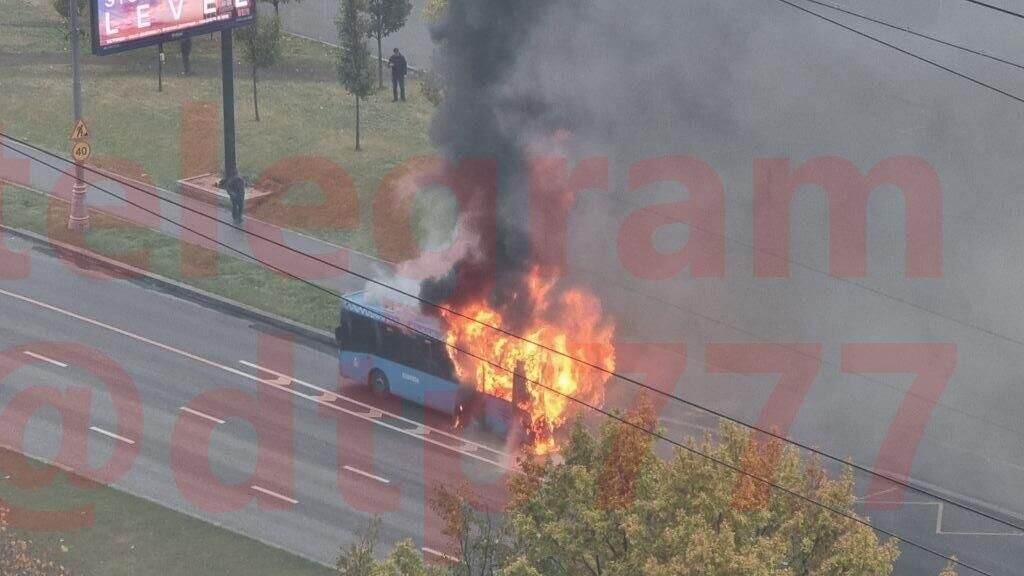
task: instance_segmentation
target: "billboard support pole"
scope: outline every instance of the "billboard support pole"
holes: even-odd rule
[[[236,224],[240,224],[242,220],[245,186],[238,173],[236,153],[234,83],[233,48],[233,33],[232,29],[221,30],[222,85],[223,101],[224,157],[224,186],[231,200],[232,210],[232,216]]]
[[[80,46],[81,36],[78,0],[69,0],[70,28],[70,47],[72,63],[73,103],[74,120],[76,125],[82,120],[82,108],[80,68]],[[67,228],[73,231],[86,231],[89,227],[89,215],[86,204],[86,187],[83,168],[81,162],[75,162],[75,181],[72,188],[71,207]]]

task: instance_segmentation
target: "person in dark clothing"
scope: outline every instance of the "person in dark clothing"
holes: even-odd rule
[[[402,101],[406,101],[405,92],[405,77],[407,73],[407,60],[396,47],[393,54],[389,59],[389,64],[392,74],[393,96],[393,101],[397,102],[400,96]]]

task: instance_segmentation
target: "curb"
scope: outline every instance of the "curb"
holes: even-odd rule
[[[88,261],[96,268],[110,270],[122,276],[125,280],[139,283],[147,287],[155,288],[174,296],[191,301],[206,307],[229,312],[237,316],[246,317],[300,337],[310,343],[333,352],[336,346],[333,334],[285,318],[157,274],[140,269],[76,246],[53,240],[31,231],[0,224],[0,229],[34,244],[47,246],[57,251],[59,257]]]

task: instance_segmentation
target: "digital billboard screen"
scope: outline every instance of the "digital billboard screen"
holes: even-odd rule
[[[92,9],[93,53],[102,55],[180,39],[186,37],[250,24],[255,18],[255,0],[91,0]]]

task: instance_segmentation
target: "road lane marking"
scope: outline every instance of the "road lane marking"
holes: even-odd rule
[[[135,441],[106,430],[95,426],[91,426],[90,430],[130,445],[134,445]]]
[[[64,363],[30,351],[25,350],[23,354],[58,367],[65,368],[69,366]]]
[[[439,557],[453,563],[460,563],[459,559],[445,553],[437,551],[433,549],[426,547],[422,547],[421,550],[426,553]]]
[[[862,498],[856,498],[855,501],[861,502],[865,502],[873,498],[889,493],[898,489],[902,488],[902,486],[894,486],[887,489],[882,490],[877,492],[866,495]]]
[[[226,421],[204,413],[197,410],[192,409],[186,406],[182,406],[180,410],[201,418],[214,422],[218,424],[225,424]]]
[[[386,484],[390,484],[390,480],[384,478],[347,465],[342,468],[354,473],[377,481]]]
[[[889,501],[885,502],[872,502],[871,505],[905,505],[936,506],[936,512],[935,534],[946,536],[970,536],[993,537],[1003,537],[1007,536],[1020,537],[1024,537],[1024,532],[1019,531],[1005,532],[995,532],[947,531],[943,529],[944,521],[944,512],[945,504],[942,502],[927,502],[911,501],[907,502],[895,501]]]
[[[503,458],[508,456],[502,451],[423,424],[390,412],[383,411],[369,404],[348,396],[339,394],[286,374],[240,359],[239,364],[275,376],[277,380],[286,380],[291,383],[317,391],[320,395],[310,397],[317,401],[321,400],[325,395],[354,404],[366,409],[368,413],[353,412],[342,409],[342,411],[368,419],[369,418],[381,418],[386,414],[389,418],[415,426],[412,430],[382,425],[403,431],[421,437],[429,433],[436,434],[459,441]],[[274,381],[246,375],[251,378],[269,385],[276,385]],[[305,397],[311,396],[301,395]]]
[[[82,322],[150,345],[160,349],[249,380],[273,386],[281,390],[332,409],[376,424],[393,431],[468,457],[487,464],[517,473],[522,473],[518,468],[504,463],[512,460],[503,452],[483,445],[479,446],[501,457],[501,462],[470,453],[462,452],[455,447],[429,438],[425,435],[419,435],[379,419],[370,418],[359,412],[343,408],[334,403],[320,401],[317,397],[282,386],[276,386],[271,382],[245,372],[213,361],[128,331],[50,304],[2,289],[0,294],[13,298]],[[346,401],[362,406],[367,409],[373,409],[371,405],[346,397]],[[322,393],[324,389],[296,380],[294,381]],[[437,432],[464,442],[470,442],[454,435],[441,431]],[[402,417],[389,414],[392,418],[412,423],[419,424]]]
[[[251,487],[253,490],[261,493],[281,500],[289,503],[293,505],[297,505],[298,501],[294,499],[289,497],[270,490],[257,485],[252,485]]]

